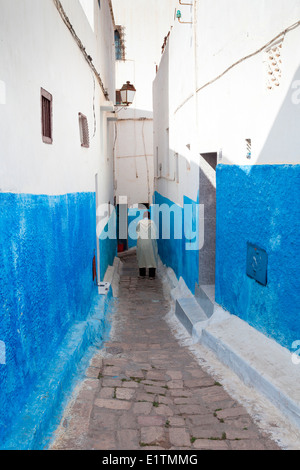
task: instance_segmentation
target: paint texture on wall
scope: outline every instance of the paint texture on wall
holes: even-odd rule
[[[102,282],[108,267],[113,265],[115,257],[118,253],[117,252],[118,244],[116,232],[116,225],[115,218],[113,215],[108,223],[107,223],[102,232],[99,239],[100,255],[100,281]]]
[[[153,219],[158,227],[159,236],[158,243],[158,249],[160,257],[163,263],[173,269],[178,279],[182,277],[193,294],[195,291],[195,284],[198,283],[199,273],[199,249],[195,248],[196,243],[193,234],[197,231],[198,223],[198,203],[184,196],[183,206],[181,207],[159,193],[155,191],[155,208],[152,207],[152,212]],[[163,231],[170,220],[170,230]],[[164,207],[168,208],[170,211],[164,210]],[[183,207],[186,207],[186,212]]]
[[[0,364],[0,441],[10,430],[11,426],[22,411],[24,405],[40,379],[48,370],[48,364],[55,356],[67,333],[74,324],[85,320],[90,309],[96,287],[93,282],[92,263],[96,242],[96,210],[94,193],[79,193],[59,196],[30,195],[5,193],[0,195],[0,238],[1,242],[0,261],[0,339],[5,345],[5,364]]]
[[[293,341],[300,339],[299,305],[300,299],[300,253],[299,244],[300,222],[300,207],[298,202],[300,197],[300,165],[259,165],[251,166],[217,165],[217,216],[216,253],[216,302],[231,313],[238,316],[269,337],[274,339],[283,346],[291,350]],[[248,242],[258,246],[266,251],[268,257],[267,276],[267,285],[263,286],[246,274],[247,247]]]

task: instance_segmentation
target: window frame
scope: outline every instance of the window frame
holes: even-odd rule
[[[52,144],[53,142],[53,96],[47,91],[41,87],[41,125],[42,139],[44,143],[48,144]],[[45,99],[49,101],[49,107],[47,111],[44,105],[45,101],[44,102]],[[48,129],[50,132],[50,136],[46,135],[47,131]],[[46,117],[45,112],[47,112],[47,116]],[[48,122],[46,125],[46,118]]]
[[[116,25],[114,31],[114,38],[115,56],[115,60],[118,61],[124,61],[125,59],[125,48],[124,31],[124,27],[120,26],[121,25]]]
[[[80,112],[78,114],[79,125],[80,137],[81,147],[85,148],[89,148],[90,146],[89,129],[88,125],[88,121],[87,116]]]

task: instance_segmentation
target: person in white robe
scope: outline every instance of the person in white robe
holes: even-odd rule
[[[157,235],[155,223],[150,219],[150,214],[147,210],[144,214],[143,219],[138,222],[136,229],[138,237],[137,240],[137,257],[139,269],[139,274],[143,279],[146,275],[146,269],[149,268],[149,278],[154,280],[156,273],[158,258]]]

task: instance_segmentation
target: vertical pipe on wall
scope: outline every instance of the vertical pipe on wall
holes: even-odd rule
[[[95,183],[96,203],[96,238],[97,258],[97,274],[98,284],[99,284],[101,280],[100,274],[100,244],[98,235],[97,230],[99,216],[98,213],[99,196],[98,187],[98,172],[95,176]]]
[[[193,13],[194,18],[193,19],[193,33],[194,55],[194,95],[195,117],[195,138],[196,150],[198,149],[199,151],[198,142],[198,116],[197,93],[198,71],[197,48],[197,24],[198,4],[198,0],[194,0]]]
[[[198,134],[199,136],[198,127],[199,120],[198,115],[197,90],[198,74],[198,68],[197,45],[197,30],[198,0],[194,0],[193,11],[193,33],[194,55],[194,94],[195,124],[194,133],[195,131],[194,142],[195,148],[193,149],[196,157],[200,158],[200,146],[198,140]],[[200,224],[202,219],[199,213],[197,230],[200,237],[200,233],[204,235],[204,231],[200,229]],[[198,197],[200,197],[200,176],[198,179]],[[198,264],[198,285],[200,281],[199,263]],[[200,211],[202,207],[200,204]],[[204,239],[202,245],[202,247],[204,243]]]

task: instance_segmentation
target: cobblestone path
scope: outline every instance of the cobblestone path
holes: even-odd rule
[[[106,343],[104,351],[97,354],[93,359],[86,373],[86,377],[62,422],[56,441],[52,445],[51,449],[116,450],[259,450],[279,449],[276,444],[261,432],[243,407],[228,395],[221,385],[217,382],[200,367],[188,349],[178,344],[164,319],[169,307],[164,297],[160,280],[138,279],[135,256],[124,256],[120,281],[119,298],[114,320],[114,329],[112,339]]]

